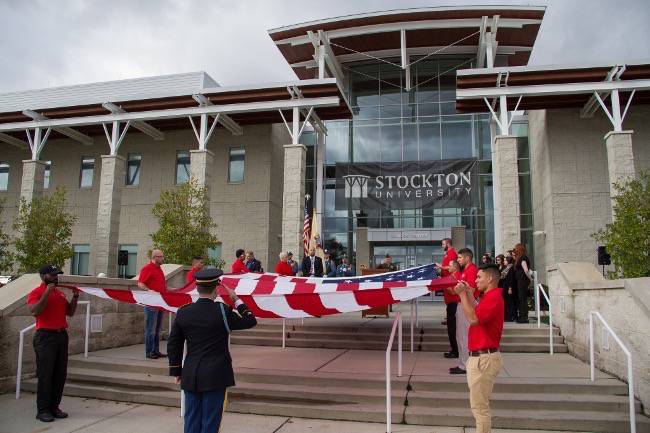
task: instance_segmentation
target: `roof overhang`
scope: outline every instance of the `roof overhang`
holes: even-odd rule
[[[526,65],[533,47],[545,12],[545,7],[507,6],[481,6],[477,7],[446,7],[397,10],[346,16],[304,23],[270,30],[269,34],[299,78],[311,78],[315,76],[314,68],[318,67],[309,33],[323,32],[332,44],[332,50],[339,62],[343,63],[367,59],[367,55],[378,57],[400,56],[403,31],[405,38],[405,48],[408,55],[425,55],[440,49],[440,54],[475,55],[481,42],[481,28],[498,26],[498,43],[497,54],[507,55],[509,65]]]
[[[313,108],[313,113],[318,120],[349,119],[352,114],[335,80],[330,78],[246,86],[217,87],[216,82],[212,81],[213,87],[203,87],[195,91],[173,96],[152,98],[126,97],[120,100],[113,100],[75,106],[74,100],[69,103],[47,108],[38,107],[38,94],[29,91],[29,102],[22,109],[0,112],[0,132],[7,136],[24,139],[24,131],[33,128],[58,128],[73,127],[78,131],[89,136],[104,134],[103,124],[115,121],[147,122],[150,126],[160,130],[186,129],[191,127],[187,117],[204,114],[215,115],[219,113],[226,115],[235,123],[241,125],[283,123],[280,111],[291,112],[294,106],[301,109],[300,119],[304,120],[309,109]],[[26,115],[25,109],[41,114],[38,119]],[[16,100],[20,100],[22,96],[13,94]],[[52,132],[51,138],[57,138],[56,132]]]
[[[601,64],[569,65],[560,66],[556,65],[533,67],[506,67],[486,69],[470,69],[457,71],[456,110],[463,113],[490,112],[487,101],[492,101],[496,98],[505,97],[509,110],[517,106],[519,110],[552,109],[576,107],[583,108],[593,105],[593,98],[605,99],[615,89],[621,97],[621,103],[626,104],[634,91],[634,104],[650,103],[650,60],[633,63],[605,65]]]

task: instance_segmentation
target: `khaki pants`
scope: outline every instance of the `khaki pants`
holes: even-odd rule
[[[476,421],[476,433],[491,433],[491,416],[489,404],[489,399],[492,392],[494,383],[502,366],[502,359],[500,351],[495,353],[483,354],[477,357],[471,355],[467,363],[467,377],[470,394],[470,405]]]

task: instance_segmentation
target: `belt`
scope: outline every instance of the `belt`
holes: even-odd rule
[[[36,331],[39,331],[49,333],[62,333],[67,331],[67,328],[51,329],[50,329],[41,328]]]
[[[477,357],[483,354],[495,353],[499,352],[499,349],[497,348],[492,348],[490,349],[485,349],[474,351],[470,351],[468,356]]]

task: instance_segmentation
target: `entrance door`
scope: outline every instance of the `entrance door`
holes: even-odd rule
[[[442,251],[439,245],[430,244],[424,245],[375,245],[374,250],[373,263],[375,267],[381,264],[387,253],[392,257],[392,261],[400,270],[417,266],[429,264],[435,261],[440,262],[442,258]]]

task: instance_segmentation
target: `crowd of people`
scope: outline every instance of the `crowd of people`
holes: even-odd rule
[[[293,252],[281,252],[279,255],[279,261],[275,268],[275,273],[284,276],[295,276],[300,275],[304,277],[350,277],[355,275],[355,270],[348,262],[347,256],[342,257],[340,263],[337,265],[336,261],[328,250],[323,251],[324,258],[319,257],[316,253],[316,249],[312,247],[299,265],[295,260],[293,260]]]

